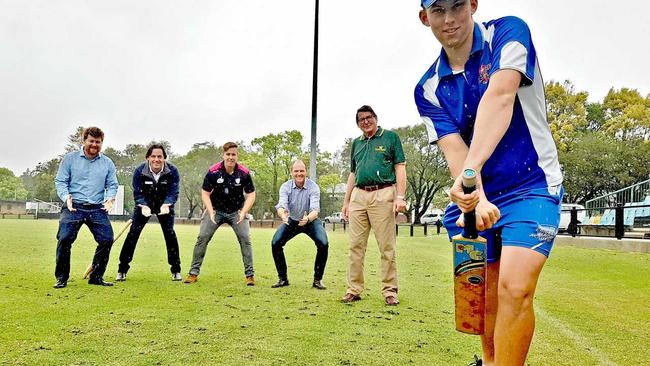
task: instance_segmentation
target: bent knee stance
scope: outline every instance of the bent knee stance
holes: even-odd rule
[[[528,285],[514,281],[503,280],[499,281],[498,292],[498,300],[499,306],[504,305],[510,307],[517,312],[523,311],[532,307],[534,291],[534,286]]]

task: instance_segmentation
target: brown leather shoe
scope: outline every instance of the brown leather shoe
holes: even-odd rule
[[[246,285],[249,286],[255,286],[255,280],[254,276],[247,276],[246,279]]]
[[[399,301],[396,296],[392,295],[390,295],[385,297],[385,304],[388,306],[395,306],[399,304]]]
[[[341,302],[347,304],[361,300],[361,298],[359,295],[355,295],[351,293],[346,293],[344,297],[341,300]]]
[[[187,278],[182,282],[188,284],[194,283],[198,281],[198,275],[190,274],[189,274]]]

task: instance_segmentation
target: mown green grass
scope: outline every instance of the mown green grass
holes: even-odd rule
[[[366,261],[367,287],[363,300],[350,306],[338,302],[346,287],[347,236],[339,229],[330,235],[330,257],[325,275],[326,291],[310,288],[315,248],[306,236],[297,237],[286,246],[291,286],[280,289],[269,288],[276,279],[269,243],[274,229],[252,230],[257,286],[246,288],[238,245],[229,226],[221,227],[210,244],[199,282],[193,285],[171,282],[161,233],[157,224],[149,224],[143,233],[127,281],[109,289],[88,285],[80,278],[93,253],[94,245],[87,228],[83,228],[72,250],[72,279],[65,290],[52,289],[57,221],[0,220],[0,365],[435,365],[466,365],[474,353],[480,353],[479,338],[454,332],[450,245],[444,236],[407,238],[408,230],[401,230],[398,242],[398,260],[401,304],[393,309],[384,306],[380,292],[379,259],[375,243],[371,240]],[[640,365],[650,358],[647,342],[650,337],[650,281],[647,273],[650,255],[557,247],[543,272],[536,298],[537,330],[528,359],[528,365]],[[187,272],[198,227],[178,225],[183,273]],[[114,247],[105,279],[114,279],[123,238]]]

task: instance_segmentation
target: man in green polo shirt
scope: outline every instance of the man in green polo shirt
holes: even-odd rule
[[[360,300],[360,295],[364,288],[364,276],[363,269],[368,237],[372,227],[381,255],[382,292],[386,305],[394,306],[399,303],[397,296],[398,289],[397,278],[396,253],[395,214],[405,210],[404,196],[406,187],[406,174],[405,159],[400,139],[396,132],[385,130],[377,125],[377,115],[370,106],[364,105],[356,111],[356,124],[364,134],[353,141],[351,156],[351,171],[347,183],[347,189],[341,213],[350,219],[350,243],[348,271],[348,289],[341,302],[348,303]]]

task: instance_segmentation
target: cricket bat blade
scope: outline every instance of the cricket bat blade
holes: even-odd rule
[[[476,227],[475,212],[464,213],[465,227],[462,233],[452,238],[454,277],[455,323],[457,331],[470,334],[484,334],[486,275],[486,240],[478,235]],[[470,193],[476,189],[476,171],[467,168],[463,173],[463,188],[465,193]]]

